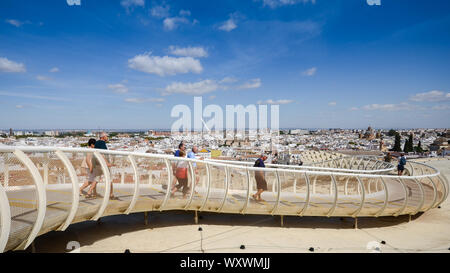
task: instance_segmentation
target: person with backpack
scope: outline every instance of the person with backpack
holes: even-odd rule
[[[255,201],[264,201],[261,197],[262,193],[267,190],[267,183],[265,179],[265,175],[263,171],[255,171],[255,176],[257,187],[257,192],[253,195],[252,196]],[[265,154],[261,154],[261,156],[256,160],[254,166],[252,167],[256,167],[265,168],[265,166],[264,161],[267,160],[267,156]]]
[[[397,167],[398,169],[398,175],[400,176],[402,175],[405,168],[406,163],[406,159],[403,152],[402,154],[401,152],[401,157],[399,158],[399,162]]]

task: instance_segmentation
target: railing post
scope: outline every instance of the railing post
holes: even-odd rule
[[[417,183],[417,184],[419,187],[421,194],[421,200],[419,204],[419,205],[416,210],[413,214],[414,215],[418,213],[421,209],[422,208],[424,203],[425,195],[422,183],[416,179],[413,180]]]
[[[354,212],[352,216],[356,218],[362,209],[364,205],[365,201],[365,191],[364,186],[362,182],[359,177],[360,176],[356,176],[356,178],[359,184],[359,187],[361,187],[361,203],[358,209]]]
[[[47,202],[46,197],[46,193],[44,184],[41,176],[37,168],[31,160],[25,153],[21,151],[16,149],[14,152],[15,156],[22,162],[31,174],[36,187],[38,203],[36,222],[35,222],[31,231],[27,239],[20,244],[15,250],[23,250],[27,248],[31,244],[38,234],[43,224],[45,216]]]
[[[168,177],[168,181],[167,185],[166,194],[164,199],[160,207],[160,211],[162,211],[170,196],[171,192],[172,176],[172,172],[169,160],[168,159],[164,159],[164,161],[166,165],[167,173]]]
[[[6,153],[6,157],[4,165],[4,186],[6,190],[9,186],[9,163],[8,165],[9,157],[9,153]]]
[[[0,253],[3,253],[7,244],[11,228],[11,217],[10,208],[7,195],[3,187],[0,182],[0,217],[1,217],[0,221],[1,225],[0,234]],[[7,162],[5,160],[5,166],[7,166]]]
[[[388,203],[388,199],[389,195],[388,190],[386,183],[383,178],[384,177],[380,177],[382,183],[384,187],[385,193],[385,198],[383,206],[376,214],[375,212],[375,217],[377,217],[381,215],[384,211],[386,208]]]
[[[58,150],[55,153],[58,158],[62,161],[69,175],[72,185],[72,201],[71,208],[65,222],[56,230],[64,231],[66,230],[73,220],[76,214],[78,208],[79,202],[79,182],[78,177],[74,168],[70,161],[67,157],[62,151]]]
[[[249,172],[248,167],[246,167],[247,189],[247,194],[246,194],[247,196],[246,201],[244,205],[242,210],[241,211],[242,214],[245,214],[246,210],[247,209],[250,197],[250,176]]]
[[[399,211],[393,215],[396,217],[403,213],[406,208],[408,201],[408,190],[405,184],[399,176],[398,180],[403,187],[405,194],[405,200],[403,205]]]
[[[334,198],[333,205],[327,214],[327,217],[329,217],[333,214],[335,210],[337,205],[338,195],[338,190],[336,181],[333,174],[331,174],[331,180],[333,184],[334,188]]]
[[[222,211],[227,198],[229,187],[229,171],[228,166],[225,166],[225,193],[224,198],[220,207],[218,211],[220,212]]]
[[[203,211],[204,207],[205,207],[209,197],[210,193],[211,184],[210,169],[209,163],[206,163],[207,181],[207,192],[204,200],[199,210],[199,211]]]
[[[276,173],[277,183],[277,199],[273,209],[271,213],[271,215],[274,215],[277,211],[279,206],[281,193],[281,183],[279,175],[279,171],[277,170],[274,172]]]
[[[123,213],[128,214],[131,212],[135,205],[139,196],[140,192],[140,179],[138,170],[136,162],[134,156],[130,154],[129,156],[128,154],[128,159],[130,162],[134,172],[134,187],[133,196],[129,206],[125,212]]]
[[[96,221],[103,215],[103,214],[108,204],[111,191],[111,179],[109,170],[105,160],[102,154],[95,150],[94,155],[99,162],[102,168],[103,173],[105,181],[105,190],[103,199],[100,207],[96,214],[90,219]]]
[[[187,210],[192,202],[193,200],[194,195],[195,191],[196,181],[196,175],[193,166],[192,162],[189,161],[188,163],[191,175],[192,180],[191,184],[191,192],[190,197],[188,202],[185,206],[184,209]]]
[[[47,153],[44,154],[43,172],[43,179],[44,185],[48,185],[48,181],[49,161],[49,157]]]
[[[310,181],[308,176],[305,171],[305,173],[304,174],[307,188],[305,204],[301,211],[300,210],[299,216],[303,216],[306,210],[307,209],[310,202]]]
[[[431,181],[433,188],[433,200],[432,205],[427,209],[429,209],[433,208],[435,203],[436,203],[437,199],[437,188],[433,180],[429,177],[427,178]]]

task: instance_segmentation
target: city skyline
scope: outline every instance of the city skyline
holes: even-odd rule
[[[111,1],[80,1],[80,5],[70,5],[64,0],[55,2],[13,1],[0,2],[0,109],[0,128],[59,129],[109,128],[113,130],[142,128],[169,129],[176,118],[171,118],[170,111],[177,103],[193,106],[193,96],[202,96],[205,104],[230,105],[280,104],[280,128],[368,128],[402,129],[411,128],[449,128],[450,100],[448,72],[450,68],[450,39],[447,33],[450,26],[450,3],[443,1],[434,2],[412,1],[381,2],[380,6],[367,4],[365,0],[343,1],[294,1],[261,0],[208,2],[204,1],[165,1],[133,0]]]

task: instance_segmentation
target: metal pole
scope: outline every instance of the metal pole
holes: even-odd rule
[[[281,183],[278,170],[276,170],[275,173],[276,173],[277,183],[277,199],[274,207],[271,213],[273,216],[276,213],[279,207],[281,192]]]
[[[218,211],[221,212],[222,212],[224,206],[227,198],[229,187],[229,171],[228,166],[225,166],[225,191],[224,198],[220,207]]]
[[[305,204],[301,211],[300,210],[299,216],[303,216],[309,204],[310,200],[310,181],[308,176],[305,171],[305,173],[304,174],[307,187],[306,197]]]
[[[246,210],[247,209],[250,197],[250,176],[248,168],[246,168],[247,185],[247,194],[246,194],[247,196],[246,201],[244,205],[242,210],[241,211],[242,214],[245,214]]]
[[[70,224],[73,220],[76,214],[78,208],[79,202],[79,182],[78,177],[74,168],[70,161],[67,157],[62,151],[58,150],[55,153],[57,156],[63,163],[69,174],[70,179],[72,184],[72,199],[71,208],[65,222],[56,230],[59,230],[64,231]]]
[[[6,192],[0,182],[0,224],[1,222],[0,231],[0,253],[2,253],[5,249],[9,236],[11,228],[11,216],[10,212],[11,212]],[[5,165],[6,167],[7,163],[5,160]]]
[[[133,209],[136,203],[140,193],[140,179],[137,165],[135,159],[133,155],[128,155],[128,159],[130,162],[134,172],[134,190],[132,199],[129,206],[125,212],[125,214],[129,214]]]
[[[381,181],[383,184],[385,192],[385,198],[383,207],[376,213],[375,212],[375,217],[377,217],[381,215],[383,213],[387,206],[388,202],[388,198],[389,194],[388,193],[388,189],[386,183],[382,177],[380,177]]]
[[[364,186],[362,182],[358,176],[356,177],[359,184],[359,187],[361,187],[361,200],[360,207],[354,212],[352,216],[356,218],[362,209],[364,205],[365,201],[365,191]]]
[[[334,189],[334,199],[332,208],[331,208],[327,214],[327,217],[330,217],[333,213],[335,210],[337,205],[338,195],[338,190],[336,181],[334,175],[331,175],[331,179],[333,183]]]
[[[206,163],[207,181],[207,193],[203,202],[199,210],[199,211],[203,211],[204,207],[205,207],[210,194],[211,183],[211,179],[210,168],[209,163]]]
[[[100,164],[102,168],[103,173],[105,180],[105,190],[103,199],[100,207],[96,214],[90,219],[96,221],[103,215],[103,214],[108,204],[111,191],[111,179],[109,170],[105,160],[102,154],[95,150],[94,155],[96,157]]]
[[[37,195],[37,205],[38,203],[36,220],[30,233],[27,239],[22,242],[15,250],[26,250],[29,246],[37,236],[44,222],[47,201],[45,187],[41,176],[37,168],[31,160],[23,151],[16,149],[14,152],[14,154],[25,166],[31,174],[34,183],[36,187]]]

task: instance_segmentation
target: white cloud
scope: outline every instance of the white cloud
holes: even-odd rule
[[[281,7],[279,6],[294,5],[299,3],[303,3],[305,4],[310,3],[315,4],[316,2],[316,0],[262,0],[263,2],[263,6],[268,6],[273,9],[274,8]]]
[[[59,72],[59,68],[57,67],[53,67],[53,68],[49,70],[49,72],[54,73]]]
[[[64,98],[60,98],[52,96],[43,96],[27,94],[22,94],[14,92],[8,92],[0,91],[0,96],[18,97],[22,98],[37,99],[45,100],[58,101],[70,101],[70,99]]]
[[[180,10],[179,13],[180,16],[190,16],[191,14],[192,13],[188,10]]]
[[[206,57],[208,56],[208,52],[202,47],[187,47],[183,48],[172,46],[170,46],[169,49],[169,53],[173,55],[191,57],[198,57],[198,58],[202,57]]]
[[[433,106],[432,109],[433,110],[450,110],[450,105],[435,105],[437,106]]]
[[[207,79],[202,81],[192,83],[188,83],[174,82],[169,85],[165,88],[163,93],[162,95],[178,94],[195,95],[200,95],[212,92],[220,88],[220,85],[214,80]]]
[[[357,107],[352,107],[348,110],[352,111],[356,111],[360,109]]]
[[[144,7],[145,5],[145,1],[143,0],[123,0],[119,3],[128,10],[130,7],[139,6]]]
[[[18,20],[13,19],[9,19],[7,20],[6,21],[6,22],[17,27],[19,27],[24,24],[24,23]]]
[[[362,110],[373,111],[373,110],[390,111],[407,111],[418,110],[422,110],[424,109],[418,106],[414,105],[413,105],[403,102],[399,104],[374,104],[366,105],[361,107]]]
[[[316,74],[317,70],[317,68],[315,67],[311,67],[313,68],[310,68],[302,72],[302,75],[305,76],[314,76]]]
[[[235,18],[234,19],[232,15],[230,15],[230,18],[226,21],[222,23],[219,27],[219,29],[225,31],[229,32],[236,28],[237,28],[237,26]]]
[[[245,83],[240,86],[238,87],[242,89],[246,89],[259,88],[261,85],[261,79],[257,78],[256,79],[252,79]]]
[[[167,17],[169,18],[165,18],[163,22],[164,28],[167,30],[172,30],[176,29],[179,25],[180,24],[187,24],[191,22],[186,18],[182,17]]]
[[[11,61],[6,58],[0,57],[0,72],[26,72],[26,70],[25,65],[21,63],[17,63],[13,61]]]
[[[157,56],[152,56],[149,54],[142,54],[134,57],[128,60],[128,66],[133,69],[147,73],[152,74],[156,74],[160,76],[173,75],[181,73],[187,73],[192,72],[197,74],[202,72],[203,68],[198,60],[191,57],[173,57],[165,56],[161,57]]]
[[[159,5],[161,6],[157,6],[153,7],[150,11],[150,13],[153,17],[160,18],[164,18],[169,17],[170,13],[169,15],[170,6],[166,5],[168,6]]]
[[[15,106],[17,109],[21,109],[25,107],[22,105],[17,105]]]
[[[411,97],[410,96],[410,100],[418,102],[424,102],[422,101],[433,102],[437,102],[450,100],[450,93],[446,93],[442,91],[434,90],[431,91],[423,93],[420,93],[416,94]]]
[[[261,100],[256,103],[259,104],[274,104],[278,105],[285,104],[293,103],[295,101],[286,99],[275,100],[269,99],[265,101],[261,101]]]
[[[226,77],[219,81],[220,84],[234,83],[237,82],[237,79],[232,77]]]
[[[162,98],[126,98],[125,101],[131,103],[138,103],[155,102],[162,102],[166,101]]]
[[[40,81],[44,81],[51,80],[51,78],[49,77],[44,76],[40,75],[36,76],[36,79]]]
[[[328,105],[331,106],[335,106],[338,104],[335,102],[329,102]]]
[[[128,89],[125,85],[118,83],[120,84],[112,84],[108,85],[108,88],[113,90],[113,92],[121,94],[126,93],[129,91]]]

